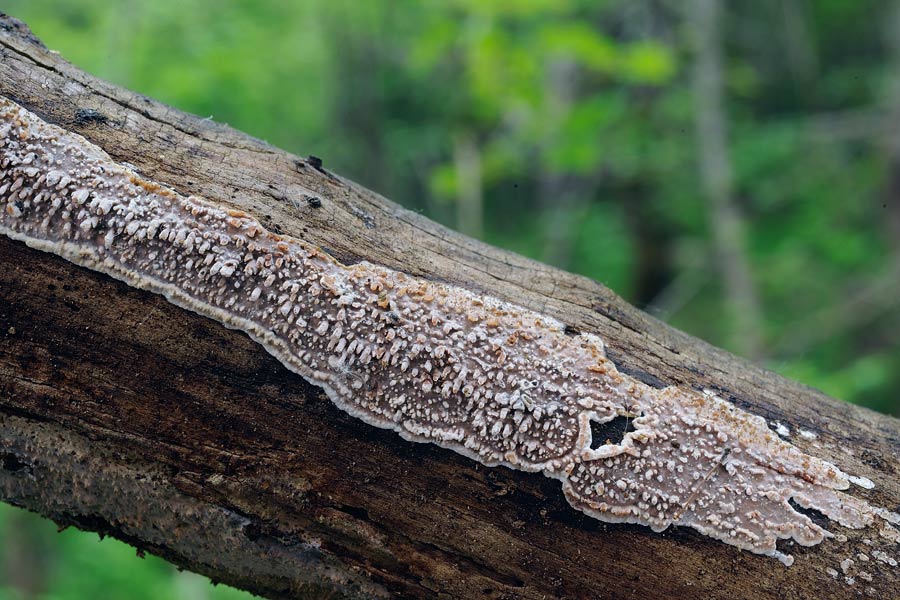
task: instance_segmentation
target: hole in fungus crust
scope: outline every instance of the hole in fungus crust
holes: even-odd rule
[[[828,527],[829,520],[826,515],[820,511],[813,508],[806,508],[797,503],[792,497],[788,501],[791,507],[797,512],[808,517],[817,525],[823,528]]]
[[[170,302],[247,333],[288,368],[323,390],[339,408],[371,425],[393,430],[406,439],[446,447],[488,466],[502,465],[559,479],[569,504],[600,521],[636,523],[661,531],[672,525],[686,526],[731,545],[791,562],[775,547],[778,539],[789,538],[803,545],[817,545],[829,533],[789,504],[789,498],[845,526],[860,528],[891,514],[838,491],[849,487],[849,478],[832,464],[804,453],[772,432],[764,420],[715,395],[665,384],[645,374],[622,372],[610,358],[600,337],[569,328],[552,317],[476,292],[368,263],[342,264],[320,247],[269,231],[253,216],[177,192],[144,178],[80,136],[48,123],[9,100],[0,96],[0,233],[143,289],[164,295]]]
[[[634,422],[632,416],[617,416],[612,420],[604,423],[600,423],[594,420],[590,420],[591,436],[590,448],[594,450],[604,445],[617,445],[621,444],[626,434],[635,431]]]

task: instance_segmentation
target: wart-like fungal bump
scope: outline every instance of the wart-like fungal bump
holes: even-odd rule
[[[370,424],[396,431],[407,440],[435,443],[490,466],[501,465],[557,478],[572,506],[602,521],[636,523],[661,531],[672,525],[686,526],[737,547],[792,562],[775,548],[780,538],[811,546],[832,535],[790,505],[815,510],[846,527],[863,528],[886,513],[839,491],[849,487],[848,477],[832,464],[805,454],[770,430],[765,421],[716,396],[678,387],[654,388],[615,369],[598,337],[574,330],[545,315],[458,287],[431,282],[366,262],[346,267],[307,242],[267,232],[250,214],[221,208],[197,196],[184,196],[144,178],[80,136],[47,123],[10,100],[0,99],[0,233],[168,298],[171,302],[249,334],[287,367],[324,390],[338,407]],[[594,441],[593,434],[616,419],[627,419],[621,434]]]

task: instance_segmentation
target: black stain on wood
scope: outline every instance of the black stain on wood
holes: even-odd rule
[[[580,335],[580,331],[572,325],[565,325],[564,329],[564,333],[566,336],[573,337]]]
[[[19,473],[24,472],[30,475],[33,471],[32,466],[27,462],[19,458],[16,454],[9,452],[0,454],[0,469],[13,473]]]
[[[624,365],[619,355],[607,346],[606,351],[607,357],[615,366],[619,372],[630,376],[652,387],[659,389],[665,388],[669,385],[655,376],[642,370]]]
[[[109,119],[107,116],[94,109],[86,108],[81,108],[76,111],[74,119],[74,124],[77,126],[98,125],[107,123]]]

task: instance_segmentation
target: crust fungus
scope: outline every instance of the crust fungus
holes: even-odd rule
[[[141,288],[165,295],[171,302],[248,333],[291,370],[324,389],[338,407],[374,426],[392,429],[408,440],[435,443],[490,466],[503,465],[560,479],[566,498],[576,508],[602,521],[639,523],[659,532],[672,525],[683,525],[744,549],[793,561],[776,550],[776,541],[789,538],[808,546],[832,535],[790,505],[814,509],[844,526],[858,528],[871,523],[878,510],[838,491],[849,487],[848,477],[832,464],[805,454],[770,431],[765,421],[715,396],[679,387],[656,389],[618,371],[605,354],[602,341],[592,334],[567,331],[562,323],[538,313],[457,287],[428,281],[366,262],[346,267],[305,241],[269,233],[249,214],[224,209],[196,196],[186,197],[142,177],[78,135],[49,124],[7,99],[0,99],[0,233]],[[592,439],[592,428],[622,417],[631,418],[631,428],[617,441]]]

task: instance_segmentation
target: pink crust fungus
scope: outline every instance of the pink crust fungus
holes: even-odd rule
[[[678,387],[655,389],[617,371],[605,354],[602,340],[591,334],[566,335],[562,324],[544,315],[457,287],[427,281],[366,262],[347,267],[302,240],[272,235],[248,214],[222,209],[199,197],[182,195],[141,177],[80,136],[47,123],[11,101],[0,97],[0,233],[148,291],[163,294],[169,301],[249,334],[287,367],[323,389],[338,407],[370,424],[394,430],[407,440],[435,443],[490,466],[503,465],[560,479],[570,505],[602,521],[644,524],[659,532],[672,525],[686,526],[743,549],[793,561],[776,550],[776,540],[790,538],[810,546],[832,535],[792,507],[790,501],[820,512],[844,526],[859,528],[871,523],[877,509],[835,490],[848,488],[848,478],[833,465],[803,453],[771,432],[762,418],[741,411],[721,398]],[[592,426],[633,416],[633,429],[620,441],[592,440]]]

